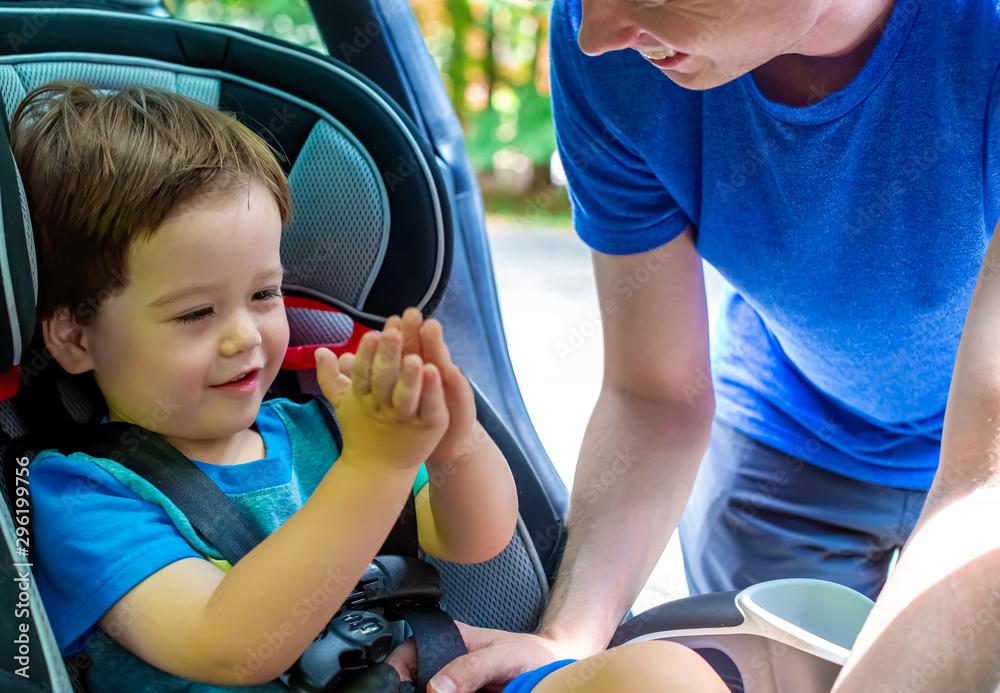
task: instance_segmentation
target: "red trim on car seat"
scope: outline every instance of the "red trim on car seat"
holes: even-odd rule
[[[352,335],[344,342],[332,344],[305,345],[287,348],[281,369],[298,370],[316,368],[315,353],[317,348],[326,347],[338,356],[344,353],[352,353],[356,352],[362,337],[365,333],[373,330],[354,321]],[[332,312],[340,314],[344,313],[329,305],[313,299],[294,296],[284,296],[284,303],[286,308],[296,308]]]
[[[0,401],[4,401],[10,399],[18,392],[21,379],[20,374],[20,370],[18,365],[14,365],[9,371],[0,376]]]

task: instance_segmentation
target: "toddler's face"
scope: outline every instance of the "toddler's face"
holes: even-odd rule
[[[149,241],[133,245],[126,264],[131,283],[118,295],[108,300],[84,334],[97,381],[109,406],[110,419],[141,424],[165,436],[190,441],[211,441],[244,431],[254,422],[264,395],[276,375],[288,345],[289,331],[280,290],[282,271],[279,256],[281,224],[278,208],[268,191],[254,186],[233,194],[201,197],[165,221]],[[250,372],[239,384],[221,385]]]

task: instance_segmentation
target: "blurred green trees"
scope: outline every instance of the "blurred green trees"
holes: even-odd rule
[[[549,162],[555,147],[549,100],[547,27],[551,0],[409,0],[464,130],[469,155],[480,179],[488,210],[520,212],[532,197],[546,196],[544,215],[566,213],[567,205],[562,190],[552,190],[548,174]],[[165,0],[173,15],[187,19],[232,24],[326,51],[312,21],[306,0]]]
[[[189,20],[218,23],[237,26],[273,36],[325,52],[325,48],[314,23],[306,0],[162,0],[172,15]]]

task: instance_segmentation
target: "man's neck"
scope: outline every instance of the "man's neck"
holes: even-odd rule
[[[882,36],[894,6],[894,0],[857,0],[853,2],[832,2],[813,27],[790,52],[779,56],[752,71],[753,77],[761,93],[770,100],[794,107],[809,106],[844,88],[860,73]]]

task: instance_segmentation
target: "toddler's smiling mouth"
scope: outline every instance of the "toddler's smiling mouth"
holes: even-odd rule
[[[253,369],[243,373],[230,381],[210,386],[217,389],[223,389],[236,391],[242,393],[247,393],[255,391],[257,384],[259,369]]]

